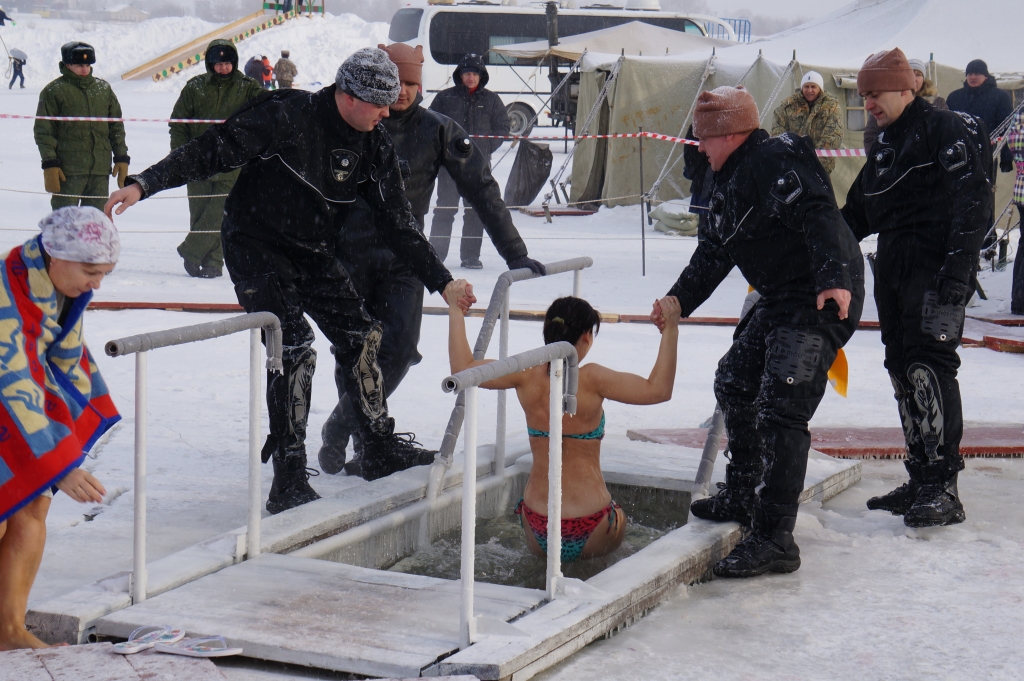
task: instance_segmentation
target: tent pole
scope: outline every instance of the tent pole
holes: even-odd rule
[[[646,276],[646,255],[645,232],[645,210],[644,187],[643,148],[643,128],[640,126],[638,139],[639,145],[639,159],[640,199],[640,219],[641,233],[642,255],[642,276]]]

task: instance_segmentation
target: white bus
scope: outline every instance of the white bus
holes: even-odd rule
[[[536,62],[509,58],[489,52],[492,47],[548,39],[546,2],[525,2],[520,6],[485,0],[441,4],[441,0],[413,2],[396,12],[390,24],[389,41],[423,46],[425,62],[423,72],[425,105],[438,91],[453,86],[452,73],[465,54],[485,54],[489,76],[488,89],[500,95],[508,110],[513,134],[528,134],[527,126],[550,95],[551,88],[546,65],[538,69]],[[639,21],[664,28],[700,35],[708,35],[704,25],[709,22],[722,27],[721,33],[728,39],[736,39],[733,27],[718,18],[642,9],[617,8],[608,4],[595,4],[578,8],[559,7],[557,21],[559,37],[566,37],[612,27],[633,21]],[[631,0],[625,5],[658,6],[657,2],[638,2]],[[561,6],[578,4],[562,0]]]

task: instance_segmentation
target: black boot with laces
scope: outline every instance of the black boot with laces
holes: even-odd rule
[[[426,449],[416,440],[414,433],[393,433],[387,436],[374,436],[363,434],[361,438],[362,451],[359,457],[345,464],[346,474],[357,475],[368,481],[375,480],[412,467],[432,464],[438,451]]]
[[[908,527],[917,528],[952,525],[964,522],[965,518],[964,508],[958,497],[957,480],[957,472],[936,480],[928,480],[919,486],[919,490],[912,505],[904,514],[904,522]]]
[[[762,482],[763,470],[759,467],[742,467],[729,463],[726,467],[726,482],[717,484],[719,491],[716,495],[695,501],[690,506],[691,513],[698,518],[720,522],[735,521],[747,527],[751,524],[751,509],[755,500],[755,489]]]
[[[753,531],[734,548],[732,552],[713,567],[713,572],[716,577],[743,578],[757,576],[767,572],[788,573],[796,571],[800,566],[799,549],[794,540],[793,535],[796,519],[796,507],[781,507],[765,504],[754,510]]]
[[[884,495],[873,497],[868,500],[866,505],[869,510],[884,510],[896,515],[903,515],[910,509],[916,498],[920,486],[912,480]]]
[[[308,483],[310,477],[319,475],[319,471],[306,467],[306,457],[304,444],[276,450],[273,456],[274,478],[266,506],[268,512],[275,515],[285,511],[321,498]]]

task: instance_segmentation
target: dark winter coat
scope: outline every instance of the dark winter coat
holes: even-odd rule
[[[455,70],[453,77],[456,86],[441,91],[436,95],[429,108],[450,118],[472,135],[485,135],[508,136],[510,132],[510,124],[507,111],[499,96],[485,88],[490,78],[481,58],[476,55],[467,55]],[[480,85],[472,94],[460,79],[464,68],[471,65],[480,73]],[[504,140],[474,138],[472,142],[488,157],[501,146]]]
[[[991,218],[992,195],[983,150],[978,149],[967,127],[978,123],[960,114],[936,109],[918,96],[904,111],[900,117],[881,132],[864,166],[851,187],[842,213],[859,241],[871,234],[912,233],[920,237],[914,242],[946,254],[941,274],[969,284],[978,260],[980,248]]]
[[[208,47],[207,51],[216,46],[227,46],[233,55],[231,73],[225,76],[216,73],[212,64],[206,63],[207,73],[190,79],[181,92],[170,117],[177,119],[226,119],[243,105],[264,92],[262,85],[238,71],[238,57],[232,42],[225,40],[213,40]],[[171,150],[176,148],[202,135],[212,125],[196,123],[189,124],[173,123],[169,125]]]
[[[367,134],[354,130],[340,117],[335,100],[334,84],[315,93],[283,89],[249,102],[226,122],[212,127],[202,136],[172,151],[168,157],[127,182],[141,185],[144,196],[240,167],[242,171],[226,202],[223,234],[226,257],[231,243],[248,242],[264,252],[270,251],[288,259],[301,274],[302,268],[317,267],[333,261],[338,235],[358,197],[364,199],[371,209],[374,223],[390,249],[408,264],[430,291],[442,290],[452,278],[418,228],[405,194],[399,165],[391,140],[381,125]]]
[[[466,203],[476,210],[491,240],[505,262],[527,255],[527,248],[520,236],[502,199],[499,186],[491,174],[486,157],[474,145],[465,143],[468,138],[463,129],[448,117],[423,108],[420,95],[413,105],[401,112],[392,111],[383,123],[392,139],[405,181],[405,194],[411,204],[413,213],[421,222],[428,210],[439,169],[445,168],[454,181]],[[343,238],[348,238],[351,230],[347,228]],[[358,238],[355,233],[350,238]]]
[[[995,78],[989,76],[982,85],[975,88],[968,85],[965,80],[963,87],[950,93],[946,101],[950,110],[967,113],[982,121],[990,132],[994,130],[1013,112],[1012,100],[1009,93],[998,88]],[[1001,164],[1007,172],[1012,169],[1012,158],[1008,149],[1004,146],[1000,159]]]
[[[2,10],[0,10],[0,27],[5,26],[5,21],[7,20],[11,20],[9,16]]]
[[[765,130],[757,130],[732,154],[721,169],[713,174],[709,216],[701,242],[669,294],[678,297],[685,318],[707,299],[736,265],[750,285],[768,300],[792,299],[812,303],[817,293],[835,288],[863,294],[863,259],[856,240],[837,208],[829,176],[817,159],[811,139],[785,133],[773,139]]]
[[[248,60],[244,68],[244,75],[257,81],[262,82],[262,61],[254,56]]]
[[[23,68],[26,62],[16,58],[12,58],[12,63],[13,73],[16,77],[23,74]]]
[[[42,159],[42,168],[60,167],[65,175],[110,175],[113,163],[130,162],[123,123],[36,120],[34,127],[34,137]],[[107,82],[92,75],[81,77],[68,70],[61,61],[60,66],[61,77],[47,84],[40,93],[36,115],[43,116],[106,117],[119,118],[123,115],[117,98]]]
[[[683,176],[690,181],[690,207],[689,212],[701,216],[701,221],[707,217],[707,199],[712,181],[712,173],[710,163],[707,156],[695,145],[683,145],[683,159],[684,163]],[[691,125],[686,134],[686,139],[697,141]]]

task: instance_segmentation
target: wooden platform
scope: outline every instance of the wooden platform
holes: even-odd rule
[[[975,309],[967,309],[967,317],[1003,326],[1012,327],[1024,327],[1024,315],[1017,315],[1006,313],[986,312],[978,311]]]
[[[966,318],[964,326],[963,342],[964,346],[986,347],[998,351],[1019,353],[1024,352],[1024,329],[971,318]]]
[[[904,435],[901,428],[815,428],[811,430],[812,448],[834,457],[844,459],[870,458],[903,459],[906,455]],[[1024,457],[1024,427],[991,427],[966,427],[959,451],[966,457]],[[702,447],[706,439],[707,429],[695,428],[691,429],[649,429],[628,431],[628,436],[634,440],[689,447]],[[721,447],[725,447],[728,439],[723,436]]]
[[[459,582],[376,570],[325,561],[270,554],[265,554],[105,617],[97,623],[97,635],[123,637],[143,623],[166,622],[186,629],[189,636],[225,635],[229,645],[243,647],[245,656],[379,677],[417,677],[425,669],[459,648]],[[476,591],[476,614],[507,621],[536,607],[546,598],[542,591],[478,583]]]
[[[210,660],[157,653],[151,650],[127,656],[114,653],[110,643],[95,644],[33,650],[19,650],[0,653],[0,681],[165,681],[226,681],[225,677]]]

